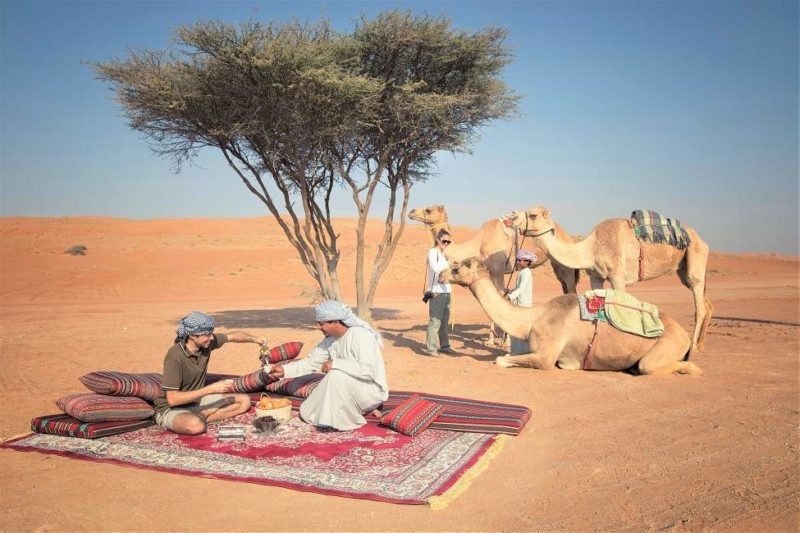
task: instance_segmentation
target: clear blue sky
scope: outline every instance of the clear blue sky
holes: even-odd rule
[[[139,135],[129,130],[109,90],[84,62],[126,57],[128,48],[163,48],[169,44],[174,27],[202,20],[242,21],[251,17],[276,20],[329,18],[339,30],[350,30],[356,16],[397,8],[450,17],[455,28],[477,30],[489,25],[506,27],[515,58],[504,74],[512,89],[523,96],[521,117],[486,128],[471,155],[441,155],[437,178],[413,188],[411,206],[445,203],[452,223],[477,227],[481,222],[511,210],[546,204],[568,231],[584,234],[604,218],[625,217],[634,209],[651,209],[691,224],[716,251],[798,253],[798,2],[793,0],[517,2],[400,2],[70,1],[2,0],[0,17],[0,215],[4,216],[106,215],[135,218],[260,216],[267,212],[212,151],[176,176],[167,161],[155,157]],[[353,215],[352,203],[342,200],[336,214]]]

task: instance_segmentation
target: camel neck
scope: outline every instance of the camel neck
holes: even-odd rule
[[[575,243],[568,243],[563,240],[553,231],[549,230],[543,233],[537,232],[539,236],[533,237],[534,242],[543,248],[551,258],[560,264],[568,268],[577,269],[585,269],[592,268],[593,264],[591,251],[595,237],[590,236],[582,241]]]
[[[477,279],[470,284],[469,288],[491,320],[512,336],[523,339],[527,338],[533,326],[535,318],[532,309],[515,306],[502,296],[488,276]]]

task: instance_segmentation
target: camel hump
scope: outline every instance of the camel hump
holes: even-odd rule
[[[631,215],[631,224],[638,239],[643,242],[654,243],[665,243],[680,249],[685,249],[691,244],[691,240],[685,228],[681,226],[680,221],[676,219],[665,217],[656,212],[647,210],[634,210]]]

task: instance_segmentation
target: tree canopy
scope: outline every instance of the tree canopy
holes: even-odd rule
[[[499,75],[512,56],[504,43],[506,31],[495,27],[472,33],[451,28],[450,20],[395,11],[356,21],[350,33],[335,32],[329,22],[274,24],[251,20],[237,26],[212,20],[178,28],[169,49],[131,51],[127,57],[93,65],[98,78],[111,85],[132,129],[143,133],[156,153],[173,160],[178,168],[204,148],[218,149],[247,188],[263,202],[295,249],[325,298],[341,299],[341,286],[337,269],[340,251],[331,211],[331,197],[335,186],[350,192],[358,213],[355,279],[359,314],[368,316],[381,275],[388,265],[404,228],[412,184],[431,177],[437,151],[467,152],[484,124],[514,115],[518,97],[509,90]],[[384,233],[375,253],[369,284],[364,285],[365,229],[378,186],[388,188]]]

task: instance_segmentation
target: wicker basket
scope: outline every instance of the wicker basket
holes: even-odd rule
[[[261,409],[256,405],[255,413],[257,417],[271,416],[281,423],[288,421],[291,417],[291,411],[292,407],[291,404],[282,407],[271,409]],[[270,399],[267,394],[262,393],[261,399]]]

